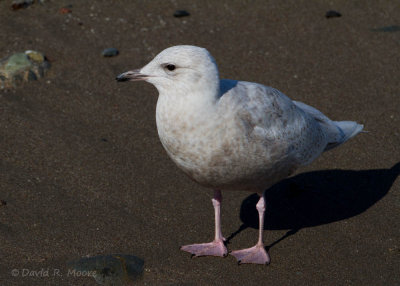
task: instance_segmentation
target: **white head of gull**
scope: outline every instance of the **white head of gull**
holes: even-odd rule
[[[220,79],[216,62],[206,49],[194,46],[183,45],[168,48],[159,54],[143,68],[126,72],[117,77],[118,81],[131,81],[144,80],[154,85],[159,93],[156,111],[156,120],[159,137],[167,153],[180,169],[201,185],[214,189],[213,203],[215,212],[215,237],[212,242],[182,246],[181,249],[195,256],[226,256],[228,252],[222,235],[220,219],[221,191],[238,190],[257,192],[260,196],[257,208],[259,215],[259,235],[257,244],[250,248],[230,252],[241,263],[266,264],[270,262],[270,258],[264,247],[263,232],[265,205],[264,190],[293,173],[296,169],[311,162],[325,151],[340,145],[361,131],[364,126],[352,121],[332,121],[316,109],[303,103],[292,100],[276,89],[255,83],[240,81]]]

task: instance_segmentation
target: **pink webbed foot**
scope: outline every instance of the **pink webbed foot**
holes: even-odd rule
[[[215,241],[209,243],[195,244],[182,246],[180,249],[184,251],[186,251],[192,254],[192,256],[219,256],[223,257],[227,256],[227,249],[224,244],[223,240],[222,239],[220,240],[213,240]]]
[[[255,246],[246,249],[233,251],[230,254],[232,255],[237,259],[239,264],[247,263],[262,264],[269,264],[270,262],[270,258],[263,245],[264,244],[256,244]]]

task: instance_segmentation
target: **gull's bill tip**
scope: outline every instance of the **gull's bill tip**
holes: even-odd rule
[[[116,79],[118,82],[131,81],[136,81],[145,80],[149,77],[148,76],[141,73],[139,69],[136,70],[128,71],[117,76]]]

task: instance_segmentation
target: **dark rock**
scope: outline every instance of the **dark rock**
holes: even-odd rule
[[[28,71],[27,80],[29,81],[33,81],[38,79],[35,73],[31,70]]]
[[[173,16],[178,18],[181,17],[190,16],[190,13],[188,11],[184,10],[176,10],[173,15]]]
[[[72,13],[72,10],[68,7],[63,7],[59,9],[59,13],[61,14],[65,14]]]
[[[326,12],[325,16],[326,18],[330,18],[341,17],[342,16],[341,13],[338,12],[333,10],[330,10]]]
[[[111,57],[116,56],[120,53],[119,52],[116,48],[107,48],[102,51],[102,55],[105,57]]]
[[[74,271],[78,271],[82,273],[88,273],[95,278],[96,282],[101,285],[125,285],[138,279],[142,274],[144,267],[144,261],[136,256],[121,254],[111,254],[113,255],[95,256],[96,257],[83,258],[76,261],[69,262],[68,265],[73,268]]]
[[[34,0],[17,0],[13,1],[13,2],[11,6],[12,10],[18,10],[24,8],[26,8],[32,4],[33,4]]]
[[[373,29],[372,29],[373,31],[382,32],[399,32],[400,30],[400,26],[392,25],[394,26],[386,26]]]
[[[7,205],[7,202],[3,200],[0,200],[0,206],[4,206]]]

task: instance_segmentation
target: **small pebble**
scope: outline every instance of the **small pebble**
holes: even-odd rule
[[[17,1],[13,1],[12,6],[11,5],[12,10],[18,10],[22,8],[26,8],[32,4],[33,4],[34,1],[32,0],[15,0]]]
[[[59,13],[61,14],[65,14],[72,13],[72,10],[66,7],[62,7],[61,9],[60,7]]]
[[[111,57],[116,56],[120,53],[119,52],[116,48],[108,48],[102,51],[102,55],[105,57]]]
[[[400,26],[392,25],[394,26],[386,26],[378,28],[373,29],[373,31],[382,32],[399,32],[400,30]]]
[[[0,206],[4,206],[7,205],[7,202],[3,200],[0,200]]]
[[[325,17],[328,18],[340,17],[342,16],[341,13],[338,12],[333,10],[330,10],[326,12]]]
[[[41,53],[36,51],[30,50],[26,50],[25,53],[31,61],[35,62],[40,64],[46,60],[45,56]]]
[[[190,16],[190,13],[188,11],[184,10],[176,10],[173,15],[173,16],[178,18],[181,17]]]

